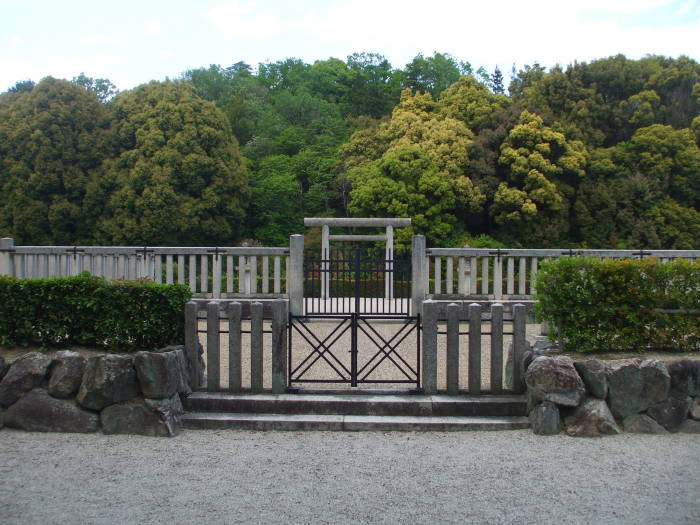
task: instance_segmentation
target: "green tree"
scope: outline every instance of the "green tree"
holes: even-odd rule
[[[82,87],[89,91],[93,92],[102,103],[106,102],[118,93],[117,87],[108,80],[110,79],[100,78],[96,78],[87,77],[82,71],[79,76],[73,78],[72,83]]]
[[[540,244],[557,242],[568,229],[569,207],[581,178],[586,174],[584,170],[587,160],[587,152],[582,142],[569,140],[562,131],[545,126],[541,117],[527,111],[523,111],[517,124],[510,132],[501,146],[499,162],[508,169],[508,182],[501,183],[496,192],[490,212],[497,224],[503,226],[501,231],[503,235],[525,242]]]
[[[104,180],[92,186],[90,198],[96,203],[104,200],[104,209],[97,221],[98,235],[101,241],[118,244],[206,245],[234,243],[241,235],[245,208],[250,192],[242,158],[227,121],[214,105],[197,96],[187,83],[167,81],[149,83],[118,95],[110,104],[116,118],[113,128],[117,139],[118,155],[106,165]]]
[[[422,54],[418,54],[404,69],[404,86],[414,91],[429,92],[436,100],[443,91],[458,80],[460,76],[473,73],[472,68],[468,62],[458,62],[452,55],[435,52],[432,57],[426,57]]]
[[[5,197],[0,204],[0,235],[14,237],[19,244],[69,244],[90,243],[94,224],[87,219],[91,210],[85,203],[86,190],[91,180],[97,177],[104,157],[110,154],[111,148],[108,130],[109,120],[105,107],[99,102],[95,94],[67,81],[47,77],[31,88],[26,82],[21,89],[0,95],[0,187]]]

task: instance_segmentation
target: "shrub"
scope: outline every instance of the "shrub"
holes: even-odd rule
[[[137,349],[151,349],[184,342],[184,317],[183,304],[191,298],[189,287],[182,285],[167,285],[138,281],[107,281],[84,272],[78,276],[41,279],[21,279],[10,277],[0,276],[0,344],[26,346],[34,343],[46,347],[76,344],[122,351]]]
[[[550,324],[551,336],[558,339],[564,350],[582,352],[611,351],[680,350],[685,351],[700,350],[700,319],[697,315],[700,304],[700,260],[690,261],[681,259],[666,263],[650,258],[640,260],[624,259],[563,258],[543,262],[537,274],[536,314]]]

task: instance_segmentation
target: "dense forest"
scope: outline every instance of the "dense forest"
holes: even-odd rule
[[[234,245],[245,239],[265,245],[286,245],[289,234],[302,232],[304,216],[412,216],[412,231],[402,231],[398,240],[406,244],[411,233],[425,233],[430,245],[537,247],[700,248],[700,63],[686,57],[649,56],[637,61],[620,56],[548,69],[536,63],[511,72],[508,87],[499,68],[490,73],[446,54],[419,55],[403,68],[394,68],[382,55],[363,53],[309,63],[295,59],[259,64],[256,69],[243,62],[186,71],[177,79],[149,83],[119,93],[109,80],[79,76],[70,81],[51,78],[21,81],[0,96],[0,236],[12,236],[20,244]]]

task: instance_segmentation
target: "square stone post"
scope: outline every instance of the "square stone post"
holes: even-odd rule
[[[272,302],[272,320],[271,324],[272,340],[272,356],[271,360],[272,368],[272,390],[273,394],[281,394],[286,391],[287,381],[287,320],[287,309],[288,301],[281,299],[277,299]]]
[[[292,315],[303,315],[304,272],[304,235],[295,234],[290,236],[290,251],[289,266],[287,269],[287,287],[290,304],[290,311]]]
[[[14,258],[13,254],[14,246],[14,238],[2,238],[0,241],[0,275],[14,276]]]
[[[426,240],[424,235],[414,235],[412,239],[412,305],[411,307],[412,315],[419,315],[422,311],[422,304],[426,297],[426,293],[427,271],[425,263],[426,253]]]
[[[422,328],[422,358],[421,367],[422,387],[425,395],[433,395],[437,393],[437,334],[438,330],[437,317],[437,303],[433,301],[429,300],[423,303]]]

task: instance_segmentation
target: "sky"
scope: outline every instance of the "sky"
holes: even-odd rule
[[[402,68],[419,53],[431,56],[436,50],[490,71],[497,65],[507,77],[514,63],[517,67],[537,61],[547,67],[597,59],[622,53],[632,59],[651,54],[671,56],[687,55],[700,62],[700,0],[489,0],[485,1],[347,0],[200,0],[196,1],[154,0],[103,2],[76,0],[0,0],[0,92],[27,78],[36,81],[46,76],[71,79],[83,72],[91,78],[107,78],[122,91],[154,79],[177,78],[186,70],[217,64],[225,67],[240,61],[253,65],[295,57],[310,63],[332,57],[344,59],[353,52],[373,52],[383,54],[395,68]]]

